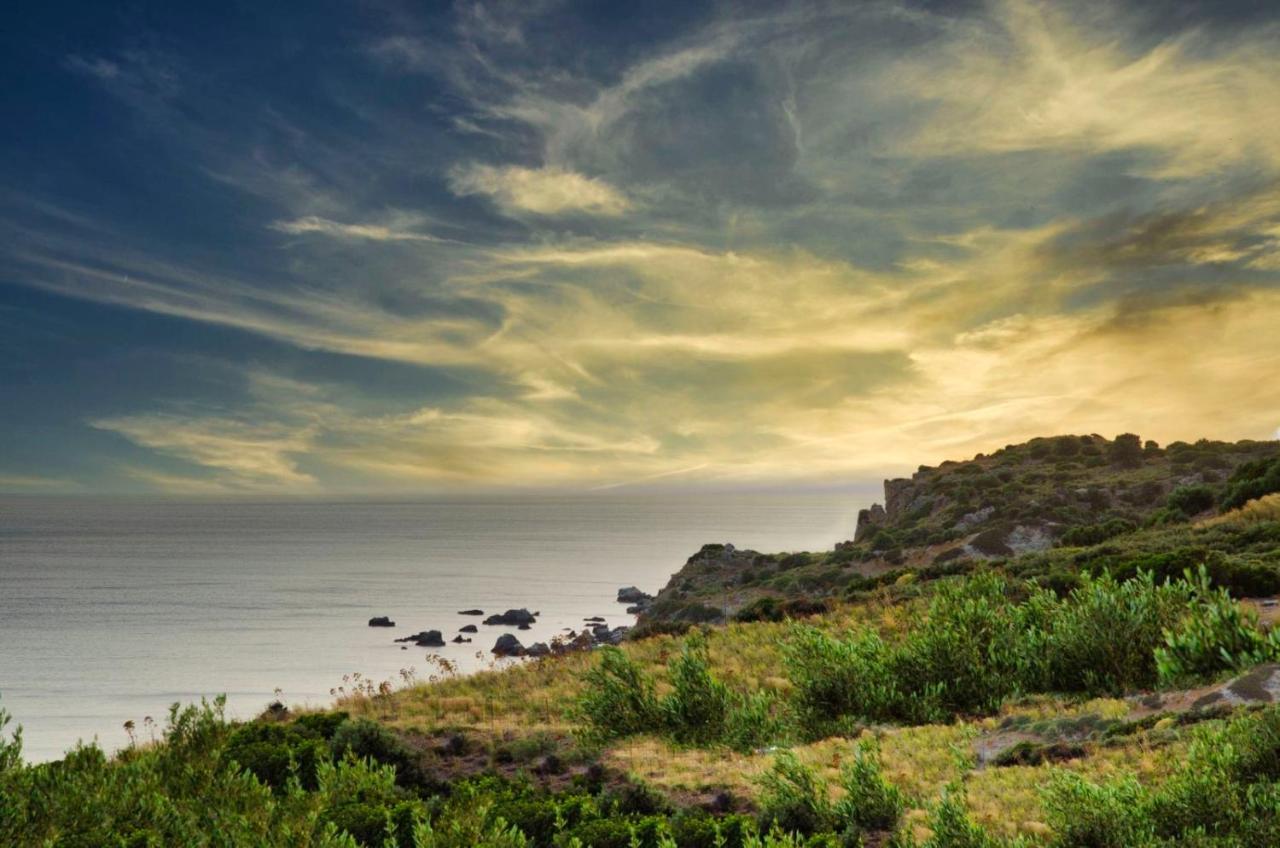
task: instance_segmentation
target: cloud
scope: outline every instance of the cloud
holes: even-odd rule
[[[85,492],[87,488],[82,482],[71,479],[33,475],[0,473],[0,490],[15,490],[21,492]]]
[[[306,216],[292,220],[280,220],[272,222],[269,226],[273,230],[290,234],[316,234],[338,238],[393,242],[400,241],[438,242],[443,240],[432,235],[380,224],[356,224],[342,223],[315,216]]]
[[[609,216],[621,215],[632,206],[623,194],[603,181],[570,171],[552,167],[532,169],[515,166],[498,167],[473,164],[456,168],[450,173],[449,184],[455,195],[484,195],[492,198],[507,212],[529,212],[541,215],[554,215],[568,213],[585,213]]]
[[[916,154],[952,155],[965,150],[1004,152],[1056,148],[1088,152],[1149,149],[1158,155],[1147,170],[1153,175],[1168,178],[1197,176],[1253,159],[1280,166],[1280,58],[1273,49],[1277,30],[1275,23],[1225,34],[1187,31],[1137,47],[1152,21],[1118,6],[1109,14],[1074,3],[1051,4],[1034,0],[1005,0],[992,6],[992,17],[971,21],[927,53],[908,56],[886,69],[880,80],[896,93],[934,103],[934,112],[906,142]]]
[[[224,417],[169,414],[151,414],[100,419],[89,422],[94,428],[118,433],[136,444],[221,473],[213,484],[247,490],[289,490],[312,487],[316,482],[313,477],[299,470],[296,457],[313,449],[311,430],[294,428],[285,424],[262,423]]]

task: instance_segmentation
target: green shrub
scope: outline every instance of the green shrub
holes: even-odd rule
[[[660,711],[653,680],[621,650],[612,646],[606,646],[599,650],[600,661],[587,672],[583,689],[576,705],[576,712],[587,727],[589,737],[600,740],[618,738],[654,730],[660,725]]]
[[[1001,843],[973,821],[966,810],[962,793],[955,787],[948,787],[943,793],[941,799],[929,809],[928,826],[932,834],[920,848],[997,848]]]
[[[1071,527],[1063,533],[1059,540],[1060,544],[1065,546],[1080,547],[1097,545],[1116,537],[1133,531],[1137,527],[1134,523],[1125,519],[1116,518],[1101,523]]]
[[[1220,506],[1223,512],[1238,508],[1250,501],[1275,492],[1280,492],[1280,456],[1267,459],[1260,459],[1244,463],[1228,478]]]
[[[414,846],[414,828],[427,817],[425,806],[418,801],[403,801],[393,805],[356,801],[349,801],[325,810],[322,820],[332,824],[339,830],[353,837],[359,845],[371,848],[383,848],[389,839],[394,839],[399,846]]]
[[[370,719],[359,718],[346,720],[335,730],[329,744],[335,758],[340,759],[351,756],[361,759],[370,759],[381,765],[395,767],[398,781],[402,785],[418,785],[421,777],[415,756],[400,738],[380,724]]]
[[[662,723],[677,742],[688,744],[709,744],[724,737],[724,727],[730,706],[730,694],[724,684],[712,676],[707,658],[707,639],[695,631],[687,637],[678,657],[667,668],[673,691],[659,703],[658,710]]]
[[[327,740],[332,738],[336,729],[348,720],[349,714],[344,711],[327,712],[306,714],[295,719],[293,723],[302,730],[306,732]]]
[[[894,676],[913,683],[910,696],[897,706],[913,722],[945,719],[958,712],[989,712],[998,708],[1002,700],[1018,688],[1016,676],[1020,664],[1018,638],[1013,618],[1013,606],[1006,597],[1008,583],[995,574],[978,574],[967,579],[940,583],[921,624],[910,632],[901,647],[888,659]]]
[[[844,639],[839,639],[813,627],[796,624],[784,646],[785,668],[794,686],[793,707],[802,730],[813,739],[844,729],[843,721],[848,717],[860,717],[871,720],[891,720],[898,714],[902,695],[898,687],[905,682],[896,678],[886,659],[888,648],[877,633],[868,629],[857,631]]]
[[[22,730],[20,726],[15,728],[7,741],[3,736],[11,720],[11,715],[5,710],[0,707],[0,776],[3,776],[6,772],[16,770],[22,763]]]
[[[1053,612],[1044,635],[1043,654],[1047,660],[1047,690],[1099,694],[1121,694],[1132,689],[1152,687],[1158,681],[1154,649],[1163,643],[1163,631],[1175,623],[1191,598],[1191,586],[1184,582],[1156,584],[1150,574],[1144,574],[1120,584],[1108,575],[1097,578],[1086,578]]]
[[[903,794],[885,779],[881,770],[878,750],[873,742],[862,742],[856,750],[853,761],[843,768],[840,783],[846,794],[835,805],[833,811],[836,821],[856,830],[875,831],[892,831],[901,818],[905,805]]]
[[[1163,646],[1156,649],[1155,655],[1160,681],[1163,685],[1172,685],[1212,676],[1223,670],[1236,670],[1280,658],[1280,631],[1263,632],[1254,613],[1245,610],[1223,589],[1214,590],[1210,588],[1207,572],[1202,568],[1195,579],[1196,595],[1186,614],[1175,625],[1165,630]],[[1186,580],[1193,580],[1189,572]]]
[[[252,722],[237,729],[231,734],[221,755],[221,762],[225,764],[236,763],[262,783],[278,791],[284,791],[291,776],[296,776],[304,789],[316,788],[316,767],[318,762],[330,759],[328,746],[311,732],[302,727],[262,722]]]
[[[805,766],[791,751],[783,751],[776,756],[771,769],[760,777],[759,816],[762,830],[767,831],[775,828],[786,833],[810,834],[832,830],[835,821],[833,808],[828,798],[826,786],[811,768]]]
[[[671,835],[665,816],[644,816],[632,818],[604,818],[587,821],[567,831],[558,839],[556,844],[567,846],[577,839],[579,845],[595,848],[663,848],[663,840]]]
[[[777,622],[784,620],[785,616],[783,612],[783,600],[773,596],[766,596],[757,599],[739,610],[734,614],[733,619],[739,622],[756,622],[760,621]]]
[[[1055,834],[1053,844],[1059,848],[1141,848],[1154,845],[1154,828],[1142,809],[1143,788],[1131,777],[1106,785],[1094,784],[1071,772],[1056,772],[1043,791],[1043,801],[1047,819]]]
[[[1171,492],[1166,502],[1166,508],[1182,513],[1185,517],[1190,517],[1210,509],[1214,506],[1216,498],[1214,490],[1206,485],[1180,486]]]
[[[698,811],[686,810],[674,817],[670,824],[672,837],[680,848],[742,848],[749,838],[754,837],[756,832],[753,820],[745,816],[734,814],[717,817]]]
[[[1108,448],[1108,459],[1117,466],[1133,468],[1141,465],[1143,458],[1143,449],[1140,437],[1134,434],[1122,434],[1117,436]]]
[[[780,708],[776,696],[766,690],[739,696],[727,715],[722,742],[730,748],[738,752],[747,753],[762,747],[782,737],[786,730],[786,723],[778,714]]]

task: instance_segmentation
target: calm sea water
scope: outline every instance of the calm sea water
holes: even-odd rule
[[[441,629],[447,639],[471,619],[456,612],[474,606],[490,612],[526,606],[543,614],[534,630],[517,634],[526,645],[582,623],[584,617],[603,614],[611,625],[632,622],[614,598],[618,587],[633,584],[654,593],[702,543],[719,541],[769,551],[822,549],[852,535],[857,510],[866,499],[847,492],[767,494],[602,495],[392,503],[247,503],[29,498],[0,500],[0,702],[23,727],[28,760],[54,759],[79,739],[96,739],[109,749],[126,743],[123,722],[134,720],[145,739],[147,715],[162,723],[169,703],[226,693],[230,714],[245,718],[263,709],[279,688],[286,703],[325,704],[347,673],[398,681],[404,667],[429,672],[425,648],[401,649],[392,638],[425,629]],[[504,629],[481,626],[474,643],[435,650],[466,668],[476,668]],[[366,626],[373,615],[388,615],[399,624],[393,631]]]

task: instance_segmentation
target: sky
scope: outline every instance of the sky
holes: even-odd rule
[[[1159,440],[1280,438],[1280,8],[1265,2],[1038,3],[1033,0],[737,3],[399,2],[51,2],[9,10],[0,43],[0,492],[243,496],[838,484],[889,476],[1047,434],[1135,432]]]

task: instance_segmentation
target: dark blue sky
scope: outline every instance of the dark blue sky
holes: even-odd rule
[[[1280,324],[1280,13],[1267,3],[1049,4],[1011,0],[991,3],[135,3],[33,4],[8,14],[0,42],[0,492],[170,492],[188,494],[423,492],[459,487],[727,485],[867,478],[1052,432],[1137,430],[1157,438],[1272,438],[1280,421],[1280,341],[1267,329]]]

